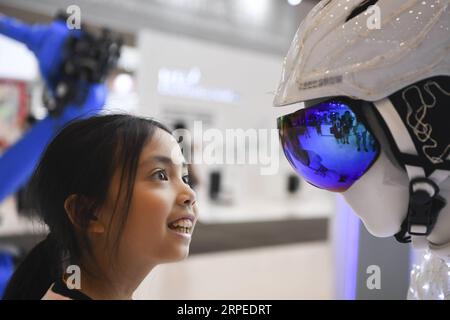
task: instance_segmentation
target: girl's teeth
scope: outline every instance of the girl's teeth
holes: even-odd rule
[[[189,228],[181,227],[176,227],[175,230],[182,233],[190,233],[189,230]]]
[[[191,221],[188,219],[181,219],[183,220],[179,220],[173,223],[172,226],[177,227],[189,228],[192,227],[192,221]]]

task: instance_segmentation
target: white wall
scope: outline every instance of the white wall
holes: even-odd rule
[[[33,54],[28,50],[26,46],[16,41],[10,39],[0,34],[0,78],[9,79],[31,81],[37,79],[39,72],[37,62]]]

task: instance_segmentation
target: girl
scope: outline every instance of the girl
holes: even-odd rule
[[[73,122],[63,129],[49,145],[36,170],[30,184],[31,203],[36,212],[48,226],[50,232],[47,238],[33,249],[14,274],[5,293],[4,299],[131,299],[134,291],[150,271],[158,264],[181,260],[188,255],[190,241],[197,217],[195,207],[196,196],[189,184],[187,168],[177,142],[166,128],[157,122],[128,115],[106,115]]]

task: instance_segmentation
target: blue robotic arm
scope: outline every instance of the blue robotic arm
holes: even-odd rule
[[[63,54],[64,44],[70,35],[81,36],[80,30],[76,30],[72,31],[67,28],[62,20],[56,20],[49,25],[34,25],[30,26],[10,17],[4,16],[0,16],[0,33],[24,44],[31,50],[38,60],[40,71],[47,85],[54,86],[54,78],[59,73],[63,58]]]
[[[0,158],[0,202],[5,198],[19,190],[27,182],[39,160],[41,155],[49,141],[53,138],[60,128],[73,119],[87,117],[98,113],[102,108],[106,99],[107,92],[104,84],[97,84],[91,86],[89,94],[84,104],[80,106],[74,105],[70,105],[66,107],[62,115],[58,117],[48,116],[34,125],[19,141],[5,151],[5,152]]]
[[[0,159],[0,202],[26,184],[42,154],[46,146],[58,131],[71,120],[88,117],[94,115],[100,111],[104,105],[107,94],[106,86],[102,83],[107,72],[115,63],[119,54],[120,44],[109,41],[106,45],[110,56],[102,60],[106,63],[97,62],[102,67],[100,71],[96,70],[85,70],[81,77],[74,73],[70,74],[63,72],[68,69],[82,69],[83,65],[71,62],[71,55],[66,53],[76,45],[76,41],[86,36],[82,30],[69,30],[62,19],[55,20],[52,24],[30,26],[5,16],[0,16],[0,33],[23,43],[34,53],[37,58],[42,76],[46,83],[49,94],[54,100],[53,106],[58,108],[51,111],[46,118],[38,122],[16,143],[4,152]],[[102,55],[91,51],[82,60],[86,61],[90,54],[97,57]],[[74,55],[81,56],[80,52],[75,52]],[[69,88],[72,94],[67,94]],[[87,38],[93,40],[92,36]]]

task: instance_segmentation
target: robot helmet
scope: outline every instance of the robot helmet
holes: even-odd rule
[[[316,5],[302,22],[296,33],[284,62],[281,78],[274,102],[275,107],[324,97],[347,96],[368,101],[380,100],[418,81],[440,75],[450,76],[450,15],[449,0],[323,0]]]

